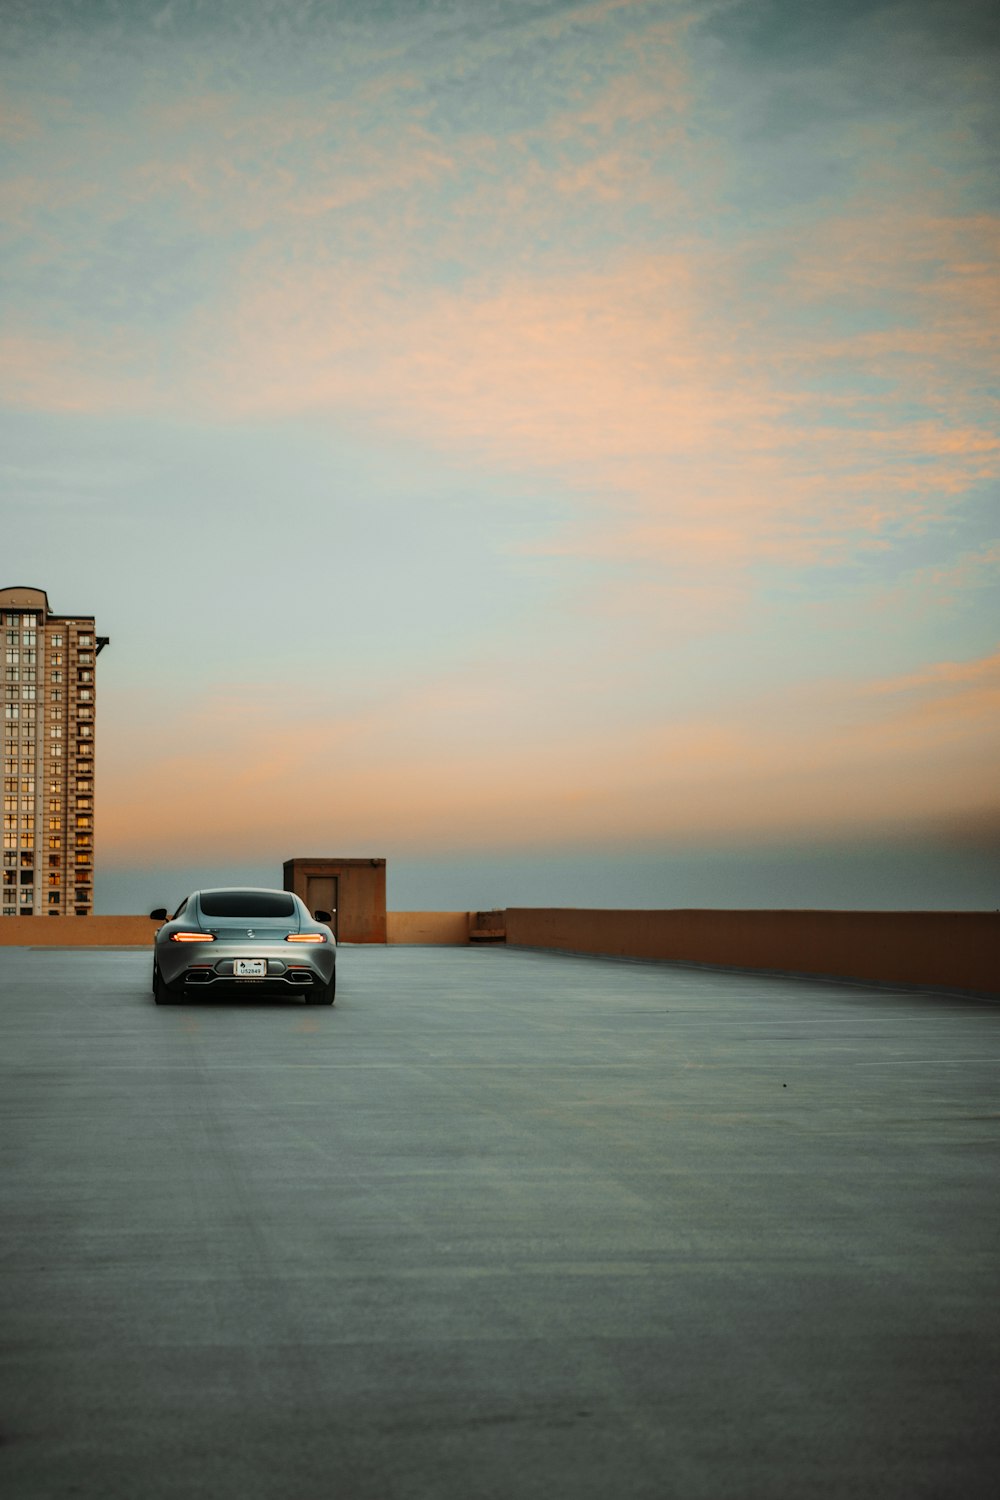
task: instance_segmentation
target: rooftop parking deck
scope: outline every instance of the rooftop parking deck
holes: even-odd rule
[[[146,952],[0,949],[0,1066],[3,1072],[2,1474],[17,1500],[77,1495],[105,1500],[285,1500],[774,1500],[828,1497],[994,1497],[1000,1460],[998,1126],[1000,1006],[973,998],[502,949],[343,948],[335,1010],[267,1002],[153,1006]]]

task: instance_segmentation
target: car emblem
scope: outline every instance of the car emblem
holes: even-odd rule
[[[247,932],[247,936],[252,937],[255,935],[253,930],[248,928]]]

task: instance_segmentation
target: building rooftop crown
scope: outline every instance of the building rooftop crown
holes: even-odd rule
[[[22,607],[30,609],[36,609],[48,614],[50,610],[46,591],[30,586],[8,586],[0,590],[0,608],[7,607]]]

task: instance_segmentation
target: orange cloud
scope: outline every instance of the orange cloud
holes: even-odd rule
[[[887,201],[875,179],[849,203],[771,233],[744,227],[740,241],[695,236],[704,174],[721,169],[703,144],[686,136],[692,81],[684,40],[690,17],[654,15],[647,4],[604,0],[466,38],[460,59],[439,59],[417,73],[401,39],[393,56],[357,36],[352,43],[380,73],[331,99],[268,103],[200,88],[144,106],[140,123],[150,152],[130,154],[124,175],[88,209],[88,224],[116,223],[124,201],[143,213],[166,210],[195,227],[227,260],[226,294],[175,321],[156,349],[142,338],[81,340],[29,330],[0,349],[22,405],[93,411],[149,407],[236,420],[319,414],[381,440],[400,435],[482,468],[540,472],[575,502],[573,519],[540,552],[724,573],[733,599],[748,564],[835,561],[941,519],[942,511],[1000,472],[994,408],[985,397],[995,358],[1000,217],[948,212],[944,189]],[[435,133],[429,99],[442,76],[467,78],[534,38],[560,38],[560,81],[535,124],[505,134]],[[657,208],[661,250],[625,252],[572,243],[576,199],[595,199],[602,215]],[[86,172],[67,169],[43,190],[22,182],[17,212],[40,235],[50,194],[95,193]],[[595,68],[602,25],[631,8],[634,24],[606,70]],[[120,148],[122,131],[95,125],[94,155]],[[896,140],[870,129],[864,151],[879,160]],[[516,221],[524,254],[510,254],[508,217]],[[136,376],[139,365],[167,371],[160,385]],[[682,145],[676,173],[661,165],[671,145]]]
[[[24,332],[0,336],[0,379],[8,406],[21,409],[87,413],[99,413],[148,409],[155,401],[155,386],[149,372],[148,347],[142,340],[111,332],[97,343],[74,336],[42,335]]]
[[[136,736],[134,705],[112,737],[104,774],[113,790],[101,799],[102,859],[124,859],[154,848],[161,858],[216,856],[219,850],[252,857],[278,845],[353,844],[390,850],[679,841],[728,842],[909,830],[961,821],[995,805],[1000,655],[974,663],[934,663],[918,674],[888,682],[809,684],[711,716],[675,716],[674,721],[609,727],[592,719],[568,723],[565,701],[552,713],[552,685],[542,667],[497,679],[470,670],[389,695],[342,714],[318,712],[290,738],[232,700],[206,701],[174,731],[174,748]],[[151,800],[149,787],[169,787],[169,799]]]
[[[928,740],[965,738],[978,728],[985,744],[992,744],[994,752],[1000,756],[1000,657],[999,653],[973,661],[936,663],[919,672],[870,684],[868,690],[875,697],[901,699],[892,721],[900,733],[920,730],[925,744]]]
[[[900,525],[919,526],[940,518],[942,500],[1000,472],[1000,444],[985,424],[969,417],[958,382],[941,407],[949,419],[912,421],[906,380],[878,399],[854,396],[836,423],[838,402],[810,394],[804,373],[817,377],[843,357],[843,340],[831,348],[729,323],[712,302],[723,268],[688,254],[631,257],[601,272],[486,280],[457,290],[402,291],[377,270],[347,275],[253,263],[241,285],[228,327],[196,378],[205,400],[222,391],[233,413],[322,411],[414,437],[481,464],[546,470],[584,500],[583,516],[548,549],[554,552],[740,565],[756,555],[794,563],[841,554]],[[945,354],[950,333],[946,326],[934,346]]]

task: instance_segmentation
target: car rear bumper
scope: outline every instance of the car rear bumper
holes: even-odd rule
[[[222,974],[207,970],[187,970],[172,984],[181,986],[188,991],[210,991],[217,994],[282,993],[303,993],[322,987],[328,982],[311,970],[290,969],[283,975],[269,973],[266,977],[235,978],[230,974]]]
[[[315,945],[269,945],[262,950],[249,944],[238,946],[207,944],[158,944],[155,957],[163,980],[170,986],[182,985],[186,988],[223,989],[233,992],[261,988],[285,992],[329,985],[335,970],[336,950],[333,944]],[[266,974],[259,977],[235,978],[233,970],[236,959],[265,960],[267,967]],[[294,946],[296,950],[290,954],[288,946]]]

